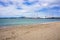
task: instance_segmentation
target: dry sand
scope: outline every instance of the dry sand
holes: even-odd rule
[[[22,27],[23,26],[19,26],[11,27],[13,26],[5,28],[0,28],[0,40],[60,40],[60,22],[56,22],[54,23],[42,24],[30,25],[25,25]]]

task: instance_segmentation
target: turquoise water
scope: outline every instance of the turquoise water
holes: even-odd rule
[[[5,26],[9,25],[7,26],[12,25],[19,25],[32,24],[36,24],[49,22],[55,22],[60,21],[60,19],[0,19],[0,26]]]

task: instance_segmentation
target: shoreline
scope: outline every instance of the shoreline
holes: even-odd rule
[[[60,40],[60,22],[53,22],[51,23],[44,24],[40,24],[28,25],[16,26],[11,26],[4,28],[0,29],[0,40]]]
[[[39,25],[43,24],[44,26],[44,24],[55,23],[60,22],[60,21],[54,21],[56,22],[51,22],[39,23],[35,24],[37,23],[33,24],[26,24],[18,25],[20,24],[16,25],[8,25],[0,26],[0,28],[8,28],[6,27],[10,28],[8,26],[12,27],[17,26],[26,26],[33,25],[37,25],[41,24]]]

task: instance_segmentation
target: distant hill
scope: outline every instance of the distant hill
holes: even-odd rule
[[[0,19],[18,19],[22,18],[31,19],[41,19],[41,17],[5,17],[1,18],[0,16]],[[47,18],[43,18],[46,19],[60,19],[60,17],[45,17]]]

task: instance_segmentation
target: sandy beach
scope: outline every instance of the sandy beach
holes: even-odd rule
[[[41,24],[30,25],[26,25],[18,26],[20,25],[16,26],[12,26],[4,28],[0,28],[0,40],[60,40],[60,22],[55,22],[53,23]]]

